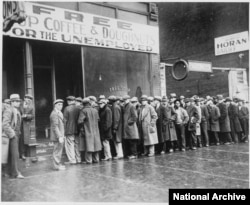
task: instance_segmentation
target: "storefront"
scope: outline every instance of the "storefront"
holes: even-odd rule
[[[64,99],[69,95],[85,97],[91,95],[98,96],[103,94],[107,97],[111,95],[122,96],[126,94],[139,97],[143,94],[160,95],[159,72],[159,47],[158,24],[154,7],[148,3],[130,3],[126,4],[112,3],[76,3],[61,2],[42,4],[25,2],[26,21],[20,24],[15,23],[9,31],[3,33],[3,87],[2,98],[8,98],[11,93],[19,93],[22,97],[26,92],[34,95],[35,117],[35,135],[38,140],[46,137],[45,131],[49,124],[49,116],[53,106],[53,101],[58,98]],[[132,14],[137,18],[130,19]],[[111,15],[111,9],[116,13]]]

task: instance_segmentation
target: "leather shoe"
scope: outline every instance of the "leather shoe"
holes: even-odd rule
[[[15,177],[18,179],[24,179],[25,177],[20,173]]]
[[[105,159],[100,159],[103,161],[108,161],[112,158],[103,158]]]

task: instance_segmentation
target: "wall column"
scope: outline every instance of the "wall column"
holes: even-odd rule
[[[35,117],[35,114],[35,110],[34,101],[35,97],[34,92],[33,71],[32,52],[32,48],[29,41],[26,41],[25,44],[25,54],[24,52],[25,58],[25,66],[24,70],[25,80],[25,92],[26,94],[30,94],[34,97],[33,102],[33,111]],[[36,145],[37,147],[36,135],[35,118],[34,116],[34,118],[31,122],[31,131],[30,138],[28,144],[27,156],[33,158],[33,160],[36,160]]]

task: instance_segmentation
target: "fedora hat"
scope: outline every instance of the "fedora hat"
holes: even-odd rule
[[[21,101],[19,94],[11,94],[10,97],[10,101]]]

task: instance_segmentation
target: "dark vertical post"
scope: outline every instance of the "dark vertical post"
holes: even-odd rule
[[[25,69],[24,67],[25,73],[25,92],[34,96],[33,104],[34,110],[34,117],[35,115],[35,102],[34,104],[35,98],[34,91],[33,72],[32,51],[32,48],[29,41],[26,41],[25,44]],[[31,122],[31,133],[29,141],[27,153],[28,157],[34,158],[35,161],[36,159],[36,148],[37,144],[36,140],[36,136],[35,117]]]
[[[81,55],[82,69],[82,75],[83,89],[83,97],[86,97],[85,84],[86,86],[85,81],[85,68],[84,63],[85,65],[84,60],[85,60],[84,55],[84,48],[85,47],[81,46]]]

